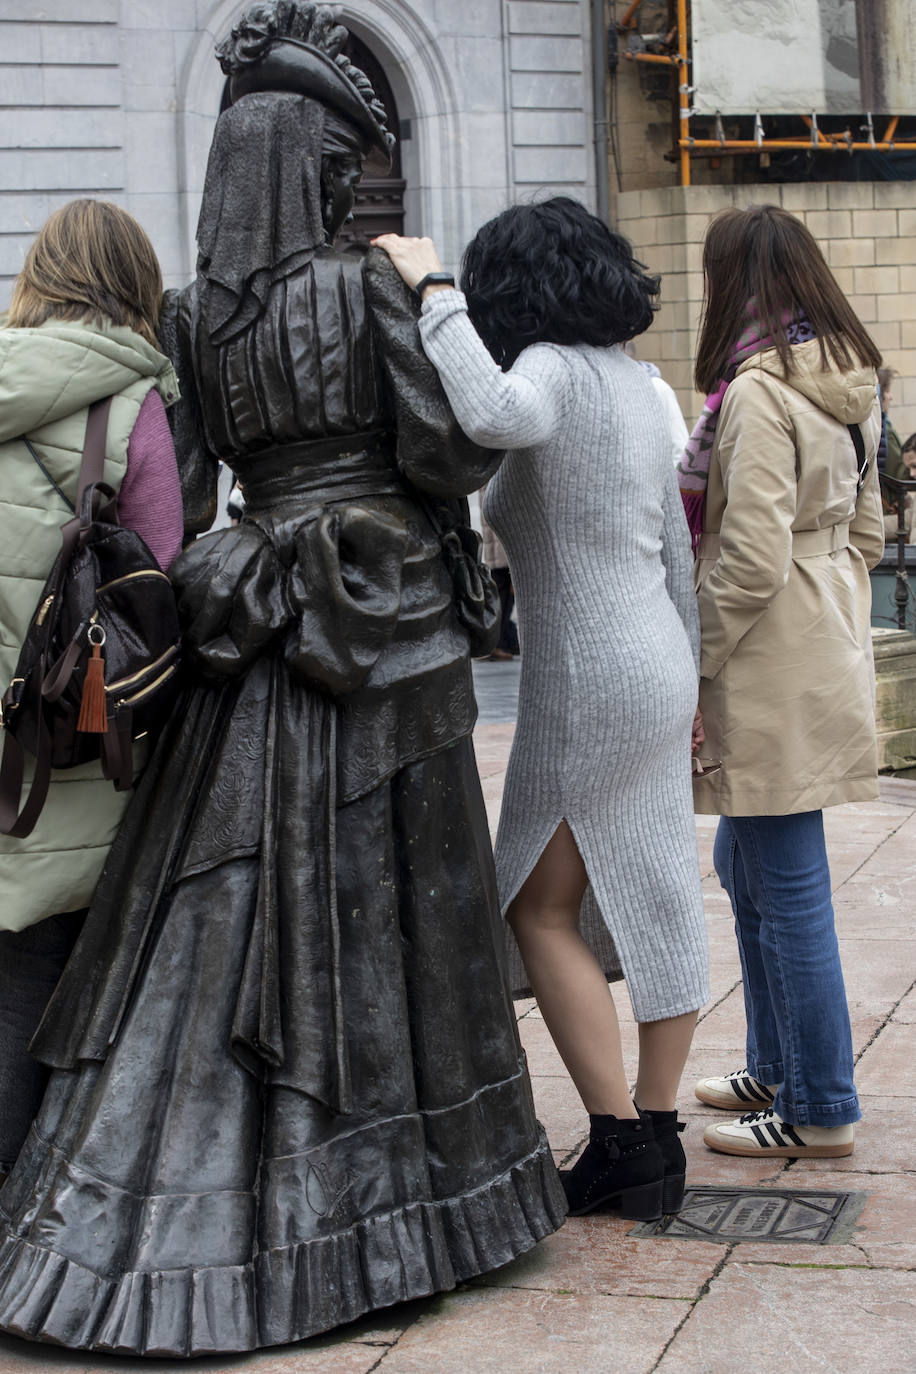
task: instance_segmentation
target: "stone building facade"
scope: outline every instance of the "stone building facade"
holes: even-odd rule
[[[916,430],[916,181],[844,180],[777,182],[769,180],[761,159],[760,184],[736,183],[735,160],[711,157],[692,160],[690,187],[680,187],[678,162],[670,155],[677,132],[672,96],[676,87],[663,68],[625,60],[626,38],[620,37],[621,60],[611,80],[613,141],[619,151],[619,167],[612,168],[611,220],[633,243],[641,260],[662,276],[661,305],[651,330],[639,341],[640,356],[657,364],[676,391],[688,424],[698,415],[703,399],[693,388],[692,378],[703,289],[701,263],[702,245],[709,219],[720,209],[757,203],[777,204],[803,219],[819,243],[836,278],[898,379],[894,382],[892,420],[904,438]],[[670,11],[667,0],[644,0],[638,13],[639,29],[665,32]],[[620,23],[631,8],[629,0],[605,0],[608,24]]]
[[[194,232],[209,145],[225,80],[213,55],[214,46],[246,6],[246,0],[0,0],[0,309],[4,306],[32,235],[52,210],[72,197],[87,195],[113,199],[128,208],[147,229],[159,253],[167,286],[184,284],[194,273]],[[591,5],[588,0],[343,0],[340,16],[381,67],[395,102],[400,130],[405,232],[433,235],[448,263],[455,264],[466,241],[483,221],[512,202],[553,192],[568,193],[594,208],[596,184],[591,66]]]
[[[897,371],[892,419],[903,438],[916,430],[916,183],[909,181],[874,182],[864,181],[749,185],[671,187],[626,191],[615,199],[616,226],[633,242],[638,257],[662,277],[661,305],[651,330],[640,340],[640,356],[657,364],[676,391],[689,423],[697,414],[702,400],[693,389],[692,374],[703,289],[702,244],[709,218],[723,208],[761,203],[777,204],[801,218],[817,239],[836,279],[882,352],[886,365]]]

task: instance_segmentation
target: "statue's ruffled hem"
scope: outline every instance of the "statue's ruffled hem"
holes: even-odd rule
[[[366,1218],[342,1232],[256,1255],[248,1265],[151,1272],[128,1272],[113,1280],[6,1231],[0,1244],[0,1307],[5,1331],[33,1340],[106,1353],[181,1358],[242,1351],[300,1341],[353,1320],[369,1311],[446,1290],[521,1255],[560,1225],[566,1210],[544,1136],[535,1151],[486,1185],[445,1201],[417,1203]]]

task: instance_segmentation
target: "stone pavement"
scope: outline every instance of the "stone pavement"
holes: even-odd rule
[[[837,1160],[760,1162],[716,1155],[702,1145],[702,1126],[714,1113],[693,1099],[693,1078],[742,1065],[744,1028],[738,961],[730,911],[711,867],[715,818],[697,818],[712,955],[712,1000],[701,1016],[679,1104],[687,1122],[688,1184],[861,1191],[869,1195],[855,1231],[845,1244],[723,1243],[631,1237],[632,1224],[607,1217],[574,1219],[523,1259],[455,1292],[380,1312],[324,1338],[253,1355],[179,1363],[81,1356],[0,1337],[0,1374],[130,1374],[179,1369],[227,1374],[578,1374],[732,1374],[739,1366],[817,1374],[898,1374],[916,1370],[916,1196],[914,1189],[916,965],[916,783],[889,780],[879,802],[834,808],[826,817],[840,939],[846,971],[863,1114],[853,1157]],[[560,1164],[574,1156],[583,1143],[588,1121],[532,1001],[519,1004],[521,1036],[529,1057],[538,1110]],[[482,724],[475,735],[490,823],[497,818],[513,725]],[[635,1066],[636,1033],[622,985],[616,990],[625,1046]]]

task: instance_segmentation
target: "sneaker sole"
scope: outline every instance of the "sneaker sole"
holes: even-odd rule
[[[695,1090],[695,1097],[706,1105],[732,1112],[748,1112],[756,1110],[764,1110],[773,1105],[775,1097],[757,1098],[740,1098],[732,1093],[718,1093],[713,1089],[708,1089],[697,1086]]]
[[[854,1141],[834,1145],[776,1146],[768,1147],[741,1142],[728,1137],[721,1136],[714,1129],[704,1132],[704,1143],[710,1148],[719,1152],[744,1157],[813,1158],[837,1158],[852,1155],[854,1148]]]

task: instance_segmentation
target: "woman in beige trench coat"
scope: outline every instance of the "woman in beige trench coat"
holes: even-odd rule
[[[705,246],[706,299],[696,369],[697,386],[712,392],[678,471],[688,516],[702,508],[696,575],[702,635],[700,705],[706,736],[701,758],[720,764],[694,785],[697,810],[722,815],[715,845],[716,871],[732,902],[741,957],[747,1020],[747,1066],[735,1073],[699,1081],[696,1095],[709,1105],[746,1113],[736,1121],[708,1127],[703,1138],[713,1148],[729,1154],[830,1157],[851,1154],[859,1105],[854,1085],[850,1024],[834,923],[821,808],[878,795],[868,570],[883,553],[883,523],[875,460],[881,421],[874,374],[881,357],[839,289],[809,231],[791,215],[769,206],[725,211],[710,224]]]

